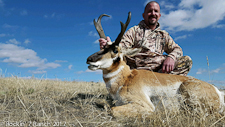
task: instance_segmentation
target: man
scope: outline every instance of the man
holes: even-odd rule
[[[124,34],[123,38],[120,43],[121,49],[134,48],[142,48],[141,52],[136,55],[137,56],[131,57],[127,57],[127,64],[133,69],[143,69],[150,70],[155,72],[159,72],[186,76],[190,70],[192,66],[192,59],[188,56],[183,56],[183,53],[181,47],[175,43],[169,34],[165,31],[160,29],[160,25],[158,22],[161,16],[160,11],[160,7],[158,3],[154,1],[150,1],[146,6],[143,15],[142,13],[143,19],[138,25],[131,28]],[[111,41],[109,37],[107,37],[107,40],[100,38],[99,40],[101,49],[106,45],[108,41]],[[168,55],[162,55],[165,51]]]

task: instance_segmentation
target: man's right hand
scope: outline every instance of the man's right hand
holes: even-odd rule
[[[111,41],[110,37],[105,38],[107,39],[101,38],[99,39],[100,49],[104,49],[104,48],[107,44],[107,42],[111,42]]]

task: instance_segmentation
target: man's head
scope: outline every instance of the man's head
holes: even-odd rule
[[[156,26],[158,21],[161,16],[160,11],[160,7],[158,3],[154,1],[152,1],[148,3],[145,7],[144,13],[142,15],[144,19],[146,25],[150,27],[150,28],[154,28],[154,30]]]

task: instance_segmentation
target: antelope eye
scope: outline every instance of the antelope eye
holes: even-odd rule
[[[114,48],[113,53],[117,54],[119,52],[117,51],[119,50],[115,49]]]

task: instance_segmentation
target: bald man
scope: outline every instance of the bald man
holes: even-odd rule
[[[145,7],[144,11],[142,15],[143,19],[138,25],[132,27],[124,34],[123,38],[120,43],[120,47],[124,50],[131,48],[142,48],[141,52],[132,57],[127,57],[127,63],[131,69],[143,69],[163,73],[173,74],[186,76],[190,70],[192,66],[192,59],[188,56],[183,56],[183,52],[180,46],[174,42],[172,38],[165,30],[161,30],[158,21],[161,16],[160,10],[160,6],[156,1],[152,1],[147,3]],[[100,37],[99,41],[101,49],[104,48],[108,41],[111,41],[109,37],[108,36],[106,40]]]

